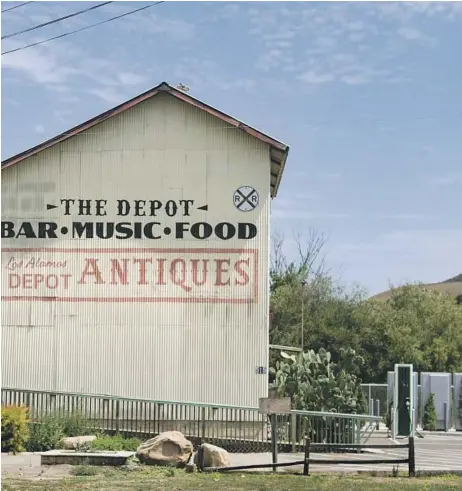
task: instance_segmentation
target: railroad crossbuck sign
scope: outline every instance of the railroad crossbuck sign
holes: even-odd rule
[[[259,200],[259,196],[257,190],[250,186],[242,186],[234,192],[233,198],[234,206],[241,211],[246,212],[250,211],[254,209],[258,206]]]

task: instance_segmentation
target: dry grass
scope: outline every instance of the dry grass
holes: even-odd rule
[[[447,294],[455,297],[462,294],[462,281],[453,281],[451,282],[446,282],[422,285],[423,288],[431,289],[436,291],[440,293]],[[389,291],[382,292],[370,298],[380,300],[385,301],[391,297],[391,290],[387,290]]]
[[[148,468],[132,470],[110,469],[97,468],[97,475],[73,477],[50,480],[2,479],[2,490],[7,491],[69,491],[73,490],[102,491],[144,491],[149,490],[192,491],[196,490],[267,491],[279,490],[290,491],[328,491],[332,490],[349,491],[391,490],[422,491],[445,491],[462,489],[462,479],[453,476],[438,478],[421,478],[411,479],[404,477],[380,477],[333,475],[314,475],[307,477],[286,474],[272,475],[257,473],[209,474],[187,474],[183,471],[171,469],[160,469]]]

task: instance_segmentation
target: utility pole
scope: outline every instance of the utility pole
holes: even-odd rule
[[[304,302],[305,294],[304,296],[305,291],[306,281],[302,281],[301,286],[302,286],[301,305],[301,348],[303,354],[304,344]]]

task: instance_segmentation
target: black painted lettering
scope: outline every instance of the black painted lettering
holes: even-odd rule
[[[126,216],[129,214],[130,210],[130,205],[128,201],[123,199],[121,200],[117,200],[117,215],[120,216]]]
[[[181,206],[183,206],[183,216],[190,216],[190,205],[191,207],[194,203],[194,200],[179,200],[180,207]]]
[[[94,232],[93,225],[95,225],[91,222],[83,222],[85,223],[77,222],[73,222],[72,227],[72,237],[75,238],[82,238],[85,232],[85,236],[83,238],[91,239],[94,238]]]
[[[142,223],[140,222],[135,222],[134,227],[134,238],[138,239],[142,239],[143,237]]]
[[[56,223],[52,222],[39,222],[38,227],[39,225],[38,232],[38,238],[43,239],[49,238],[51,239],[55,239],[57,238],[56,231],[58,226]]]
[[[95,215],[98,216],[106,216],[105,205],[107,204],[107,200],[99,199],[94,201],[96,201],[96,210]]]
[[[161,202],[157,200],[151,200],[150,203],[150,216],[157,216],[156,211],[160,209],[162,206],[162,202]]]
[[[236,230],[235,226],[230,223],[226,222],[222,222],[222,223],[217,224],[215,228],[215,235],[219,238],[223,240],[228,240],[232,238],[236,234]]]
[[[64,204],[64,215],[69,215],[71,214],[70,207],[75,203],[75,199],[61,199],[59,203]]]
[[[205,222],[197,222],[199,223],[194,223],[191,227],[190,231],[192,236],[197,239],[201,239],[201,240],[209,238],[212,235],[213,229],[211,225]]]
[[[33,228],[32,224],[29,222],[23,222],[16,235],[16,238],[20,237],[31,238],[37,238],[37,237]]]
[[[133,235],[133,231],[130,226],[130,223],[125,223],[121,222],[123,223],[117,223],[115,227],[116,234],[116,238],[121,239],[128,239],[132,237]]]
[[[165,209],[167,216],[172,217],[176,215],[177,213],[178,208],[176,203],[174,200],[170,200],[166,202]]]
[[[146,201],[144,200],[135,200],[135,207],[134,216],[146,216],[146,214],[144,210],[144,205],[145,207]]]
[[[238,226],[238,239],[244,239],[248,240],[254,238],[257,234],[257,228],[254,224],[250,223],[239,223]]]
[[[162,225],[161,224],[157,222],[148,222],[144,227],[144,236],[149,239],[159,239],[162,237],[159,235],[154,235],[153,231],[153,227],[157,225],[158,226]]]
[[[2,221],[1,224],[1,237],[2,239],[7,238],[11,238],[15,237],[14,224],[13,222],[7,221]]]
[[[97,222],[96,224],[96,228],[95,232],[97,237],[103,239],[108,239],[113,237],[114,233],[114,225],[116,225],[112,222],[105,223],[103,222]]]
[[[175,224],[175,237],[178,239],[183,239],[184,237],[184,233],[188,231],[189,229],[189,222],[179,222]]]
[[[88,216],[91,215],[91,200],[78,199],[78,215],[80,216],[84,215]]]

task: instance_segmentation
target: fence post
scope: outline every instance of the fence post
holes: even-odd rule
[[[449,429],[449,420],[448,403],[446,402],[444,402],[444,430],[446,433]]]
[[[292,444],[292,452],[296,452],[296,433],[297,419],[297,415],[295,414],[291,414],[290,419],[291,417],[291,433],[290,437]]]
[[[409,461],[408,465],[409,469],[409,477],[415,477],[415,456],[414,437],[410,435],[409,440],[409,451],[408,455]]]
[[[310,448],[310,438],[306,437],[305,442],[305,447],[304,462],[303,475],[305,476],[309,476],[309,468]]]
[[[378,399],[376,399],[375,403],[376,409],[376,416],[380,417],[380,400]],[[379,430],[380,428],[380,421],[377,421],[376,428],[376,430]]]
[[[277,463],[277,415],[275,414],[271,414],[271,433],[272,441],[271,439],[272,455],[272,463],[275,464]],[[277,472],[277,467],[273,465],[273,472]]]
[[[355,424],[356,426],[356,437],[354,442],[353,443],[357,444],[361,444],[361,420],[358,419],[354,420],[353,418],[352,423],[352,425],[353,429]]]
[[[201,421],[202,419],[201,426],[201,444],[203,444],[205,440],[206,426],[206,409],[204,406],[201,411]]]
[[[116,409],[115,413],[116,421],[116,432],[119,433],[120,429],[120,402],[117,398],[116,403]]]

